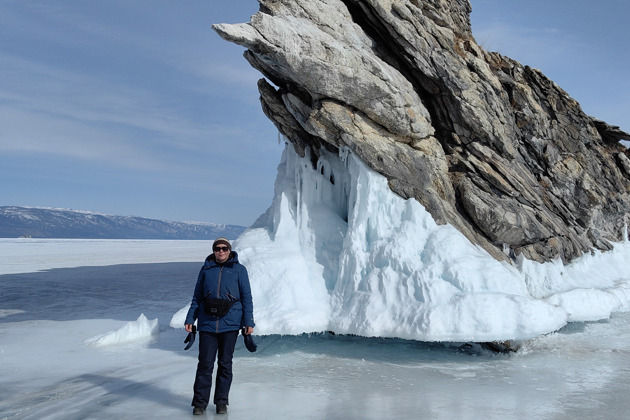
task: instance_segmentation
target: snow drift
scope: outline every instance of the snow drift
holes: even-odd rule
[[[314,169],[308,152],[303,159],[287,144],[278,171],[273,202],[268,211],[236,240],[234,247],[250,273],[258,334],[296,334],[329,330],[339,333],[366,336],[395,337],[427,341],[480,341],[525,339],[556,330],[570,321],[598,320],[609,317],[612,311],[629,309],[630,281],[624,263],[630,254],[628,239],[609,253],[595,251],[565,267],[560,261],[543,264],[519,258],[514,265],[496,260],[449,225],[437,225],[425,208],[413,199],[406,200],[391,192],[384,177],[368,168],[356,157],[343,148],[338,156],[323,150]]]

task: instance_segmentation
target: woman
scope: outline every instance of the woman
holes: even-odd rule
[[[194,415],[200,415],[204,413],[209,402],[212,380],[212,376],[215,358],[217,362],[216,384],[213,401],[218,414],[227,414],[228,396],[232,380],[232,359],[239,330],[242,329],[245,335],[252,334],[254,327],[252,295],[246,268],[238,262],[238,254],[231,249],[231,245],[226,238],[217,238],[213,244],[213,253],[207,257],[198,277],[191,304],[185,322],[186,331],[191,332],[196,319],[199,333],[199,355],[192,403]]]

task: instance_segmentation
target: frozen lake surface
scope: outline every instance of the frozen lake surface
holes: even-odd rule
[[[208,243],[168,241],[135,244],[113,241],[74,244],[100,265],[79,266],[70,258],[62,265],[53,256],[61,243],[44,241],[24,250],[38,250],[30,255],[15,251],[9,259],[6,249],[21,248],[13,243],[1,243],[0,300],[0,419],[101,419],[148,418],[165,419],[192,418],[190,405],[198,345],[184,352],[185,331],[168,326],[173,315],[188,303],[202,260]],[[234,380],[227,417],[233,419],[266,419],[273,418],[318,419],[621,419],[630,411],[630,314],[617,312],[610,320],[591,323],[572,323],[560,331],[530,340],[515,354],[495,354],[477,346],[333,335],[326,333],[292,336],[256,336],[259,351],[249,354],[239,339],[234,361]],[[102,346],[88,345],[85,340],[131,325],[138,325],[140,313],[159,324],[151,336]],[[126,264],[105,257],[110,249],[118,249]],[[32,271],[58,267],[31,273],[27,268],[16,268],[16,264],[25,264],[30,259]],[[206,417],[217,417],[210,409]]]

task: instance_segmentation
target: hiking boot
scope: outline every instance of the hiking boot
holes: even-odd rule
[[[199,407],[195,406],[193,410],[193,415],[203,415],[205,412],[205,408],[201,407]]]
[[[225,404],[217,404],[216,407],[216,413],[219,414],[226,414],[227,412],[227,405]]]

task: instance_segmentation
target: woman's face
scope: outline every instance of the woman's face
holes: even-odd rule
[[[219,244],[213,248],[214,255],[217,262],[221,263],[225,262],[229,258],[230,252],[229,248],[225,245],[223,244]]]

